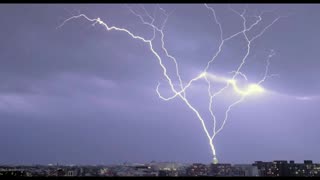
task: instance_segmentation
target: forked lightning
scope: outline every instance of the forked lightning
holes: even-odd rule
[[[200,122],[209,141],[209,143],[212,153],[213,163],[218,163],[218,161],[214,144],[214,139],[223,129],[228,119],[229,113],[233,107],[242,102],[247,96],[266,91],[261,85],[266,79],[268,75],[270,60],[276,53],[272,50],[267,58],[267,62],[264,75],[260,81],[256,83],[247,85],[247,88],[240,88],[238,85],[237,77],[241,77],[248,82],[247,76],[241,71],[251,51],[251,44],[265,33],[272,25],[278,21],[281,17],[276,18],[253,37],[249,38],[247,33],[259,24],[261,23],[263,15],[268,11],[263,11],[260,15],[253,16],[256,20],[249,26],[247,26],[247,8],[241,13],[229,7],[231,12],[233,12],[240,16],[242,20],[242,30],[229,36],[225,37],[222,26],[218,19],[216,12],[212,5],[204,4],[204,8],[213,18],[213,22],[219,27],[220,35],[219,34],[220,43],[217,51],[213,53],[213,55],[202,72],[200,74],[184,84],[180,75],[178,62],[174,56],[170,54],[166,47],[164,29],[167,21],[170,15],[162,7],[157,6],[158,10],[165,16],[164,20],[160,27],[154,24],[155,18],[142,6],[144,14],[140,14],[128,6],[129,11],[134,15],[141,20],[142,23],[153,29],[153,36],[149,39],[145,37],[136,35],[131,31],[125,28],[117,27],[106,23],[99,18],[90,18],[84,14],[73,16],[65,20],[58,28],[64,26],[68,21],[81,18],[92,22],[92,25],[98,24],[104,27],[108,31],[118,31],[123,33],[134,39],[144,42],[156,58],[162,70],[163,74],[169,85],[173,95],[169,97],[165,97],[159,92],[160,83],[156,86],[156,91],[159,97],[164,101],[168,101],[178,97],[185,103],[190,110],[194,112]],[[224,44],[238,36],[242,36],[246,42],[246,53],[235,70],[231,72],[234,75],[230,79],[222,77],[219,77],[208,71],[222,51]],[[209,88],[207,89],[209,100],[208,108],[213,122],[213,130],[211,134],[209,129],[205,123],[203,116],[199,112],[189,101],[186,95],[187,90],[194,82],[204,80]],[[222,121],[222,125],[218,128],[215,114],[213,110],[214,98],[221,94],[228,88],[232,88],[239,96],[239,99],[230,104],[226,110]],[[174,87],[173,77],[170,77],[167,72],[167,68],[163,62],[163,58],[169,58],[175,65],[175,74],[179,81],[179,88]],[[218,82],[226,84],[223,87],[215,92],[212,91],[213,82]],[[158,45],[164,53],[166,57],[161,57],[161,53],[153,48]],[[161,44],[155,44],[155,39],[158,35],[161,40]]]

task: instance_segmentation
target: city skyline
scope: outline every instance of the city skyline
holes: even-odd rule
[[[108,163],[164,161],[177,162],[193,162],[208,163],[212,162],[212,151],[200,121],[188,104],[177,98],[170,101],[165,101],[158,97],[157,87],[166,98],[173,95],[167,83],[156,57],[144,43],[133,38],[122,32],[107,31],[96,21],[89,21],[84,18],[76,18],[64,23],[67,18],[83,14],[92,19],[99,18],[108,25],[127,29],[138,36],[152,38],[152,28],[143,24],[135,12],[144,13],[139,5],[110,4],[92,5],[35,5],[0,5],[0,22],[6,26],[0,36],[2,40],[0,57],[2,58],[0,96],[0,134],[4,148],[0,150],[0,164],[47,164],[51,163],[72,164],[103,164]],[[216,119],[222,119],[234,96],[247,94],[245,85],[250,85],[247,92],[260,92],[249,96],[230,111],[228,120],[223,130],[213,141],[219,161],[235,164],[251,162],[258,159],[264,161],[279,159],[287,159],[299,162],[309,158],[315,162],[320,161],[318,153],[320,146],[317,142],[320,113],[316,110],[320,102],[319,66],[316,33],[320,26],[316,21],[320,14],[320,5],[237,5],[209,4],[214,10],[216,18],[223,28],[223,36],[227,37],[241,30],[242,26],[241,12],[245,9],[248,16],[248,26],[255,22],[258,15],[264,12],[261,24],[248,33],[249,39],[263,31],[263,35],[253,43],[243,71],[248,79],[247,83],[243,84],[230,81],[230,70],[240,63],[246,51],[246,45],[240,37],[224,44],[222,52],[206,75],[201,73],[219,47],[219,29],[210,8],[202,4],[186,5],[144,5],[146,10],[156,16],[155,22],[159,27],[163,21],[163,12],[170,12],[164,28],[165,39],[168,50],[177,59],[182,80],[185,86],[191,79],[200,75],[212,77],[214,82],[231,82],[232,88],[214,103]],[[191,85],[186,95],[202,116],[207,124],[211,125],[205,81],[201,81]],[[268,67],[268,75],[274,75],[263,82],[260,87],[255,84],[265,77],[265,67]],[[175,69],[172,64],[167,66],[169,74],[173,77]],[[159,38],[154,48],[159,51],[161,47]],[[178,87],[178,78],[173,78],[174,85]]]
[[[147,176],[151,177],[160,176],[199,176],[242,177],[247,176],[254,177],[272,177],[279,176],[283,177],[285,176],[316,177],[320,176],[320,164],[315,163],[311,160],[305,160],[302,164],[291,160],[289,162],[285,160],[275,160],[271,162],[257,161],[251,164],[232,164],[228,163],[210,164],[194,163],[190,164],[163,162],[153,162],[141,164],[137,164],[105,165],[51,165],[15,166],[0,166],[0,176],[20,176],[35,177],[70,176],[77,177],[86,176],[97,177],[116,176],[120,177],[127,176]]]

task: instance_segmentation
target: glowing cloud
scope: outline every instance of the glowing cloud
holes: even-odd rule
[[[260,85],[256,84],[249,84],[246,90],[242,90],[237,86],[236,81],[232,80],[231,80],[230,84],[231,83],[233,88],[235,92],[239,93],[241,95],[245,96],[264,92],[264,90]]]

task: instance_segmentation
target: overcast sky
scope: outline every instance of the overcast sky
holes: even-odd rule
[[[138,35],[148,38],[152,37],[152,30],[131,13],[125,5],[67,5],[14,5],[2,4],[0,8],[0,21],[1,25],[0,38],[0,136],[1,140],[0,157],[0,164],[17,163],[29,164],[34,163],[46,164],[51,163],[85,164],[162,161],[195,162],[209,163],[212,159],[210,147],[200,122],[192,111],[178,98],[168,102],[161,100],[155,90],[160,81],[163,95],[170,95],[162,70],[156,58],[145,43],[131,38],[127,33],[105,30],[102,26],[94,25],[83,18],[70,21],[60,28],[56,29],[66,18],[83,13],[92,18],[99,17],[108,24],[126,28]],[[230,5],[239,12],[246,8],[249,17],[265,10],[275,10],[264,14],[260,25],[253,29],[251,36],[258,33],[278,16],[286,16],[275,23],[258,39],[254,42],[247,63],[243,69],[251,83],[262,79],[268,55],[272,49],[275,53],[270,62],[270,73],[279,75],[269,79],[261,85],[267,90],[264,94],[249,97],[230,112],[227,124],[214,142],[220,162],[237,163],[251,163],[256,160],[300,160],[309,159],[319,162],[320,108],[320,63],[319,58],[320,6],[316,4],[307,5]],[[164,30],[167,47],[171,54],[177,58],[182,79],[185,83],[203,70],[218,48],[220,34],[211,12],[203,4],[183,5],[171,5],[161,4],[162,8],[171,13]],[[239,64],[246,51],[243,37],[238,37],[223,46],[223,52],[209,71],[226,77],[232,67]],[[226,38],[242,29],[242,19],[225,5],[212,5],[221,24]],[[209,123],[206,88],[202,83],[195,83],[187,94]],[[215,106],[217,115],[221,119],[226,108],[224,105],[227,98],[222,97]],[[156,23],[161,24],[163,18],[160,11],[156,11]],[[145,5],[151,14],[157,6]],[[143,13],[142,9],[135,5],[131,5],[133,9]],[[160,43],[155,41],[155,48],[160,49]],[[174,69],[170,66],[168,72],[174,74]]]

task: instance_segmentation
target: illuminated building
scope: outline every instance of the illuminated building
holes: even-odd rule
[[[258,168],[257,167],[250,164],[237,164],[239,165],[235,165],[233,166],[232,175],[235,176],[259,176]]]
[[[289,163],[286,161],[278,161],[268,162],[256,161],[253,165],[257,166],[258,167],[260,176],[305,176],[303,177],[312,176],[320,176],[320,164],[315,164],[310,160],[305,160],[304,163],[296,163],[293,161],[289,161]]]
[[[194,163],[193,165],[188,168],[187,169],[187,175],[190,176],[207,176],[208,174],[208,169],[207,165],[198,163]]]
[[[10,170],[1,170],[0,172],[0,176],[15,176],[19,177],[22,176],[26,176],[26,172],[22,170],[12,170],[8,169]]]
[[[214,176],[232,176],[232,168],[231,164],[211,164],[210,166],[209,175]]]

